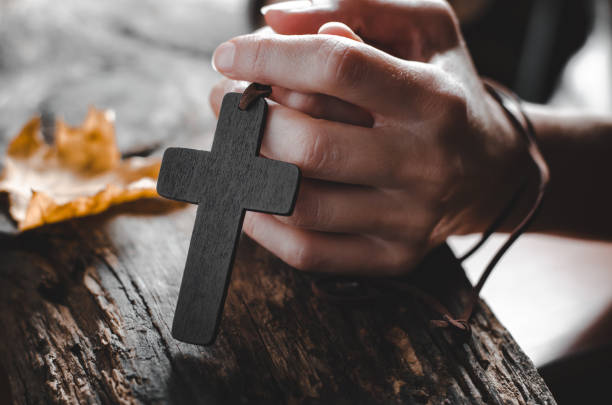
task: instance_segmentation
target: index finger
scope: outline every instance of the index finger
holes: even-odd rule
[[[417,104],[421,103],[434,77],[428,64],[406,61],[392,56],[365,44],[342,37],[330,35],[313,35],[295,36],[251,34],[235,38],[219,46],[213,57],[214,65],[218,71],[232,79],[263,83],[290,89],[305,93],[319,93],[333,96],[374,112],[390,112],[410,106],[410,100]],[[407,100],[400,106],[395,100]]]
[[[312,118],[302,113],[278,104],[274,104],[269,107],[265,132],[261,146],[261,154],[268,158],[295,164],[300,167],[304,176],[333,182],[374,186],[395,186],[399,175],[398,170],[406,156],[392,153],[396,147],[394,139],[375,129]],[[414,168],[422,167],[414,161]]]

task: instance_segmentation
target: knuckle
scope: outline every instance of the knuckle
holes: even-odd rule
[[[328,136],[313,125],[306,129],[308,135],[303,137],[303,142],[301,146],[301,150],[300,163],[303,169],[316,172],[327,166],[327,162],[334,153],[334,147],[331,142],[328,141]]]
[[[389,256],[389,266],[388,271],[391,276],[398,276],[406,274],[417,264],[416,259],[414,254],[411,250],[404,248],[398,248],[393,251]]]
[[[313,117],[318,118],[324,116],[323,106],[322,102],[314,95],[302,95],[297,103],[297,109],[310,115]]]
[[[273,39],[268,37],[257,36],[253,41],[254,48],[251,65],[252,66],[252,70],[258,78],[257,80],[264,82],[268,82],[269,81],[267,76],[268,52],[269,49],[273,49]]]
[[[290,250],[287,258],[287,262],[293,267],[299,270],[306,271],[313,270],[317,265],[317,260],[316,253],[312,244],[308,240],[304,240],[293,244]]]
[[[364,55],[358,48],[346,41],[339,39],[335,39],[324,42],[322,49],[325,54],[323,60],[326,61],[324,69],[324,81],[327,86],[334,88],[352,86],[359,80],[363,78],[363,72],[365,65]]]
[[[404,242],[395,244],[388,255],[389,259],[389,271],[394,275],[403,275],[412,271],[421,261],[429,249],[430,243],[429,234],[418,232],[421,233],[418,237],[411,239],[409,243]]]
[[[306,191],[302,191],[295,207],[293,215],[286,218],[295,226],[306,228],[316,228],[321,227],[325,221],[322,214],[320,200],[313,193]]]
[[[302,112],[316,118],[322,117],[324,115],[325,109],[323,101],[317,95],[313,94],[309,94],[297,92],[291,92],[285,101],[287,106]]]

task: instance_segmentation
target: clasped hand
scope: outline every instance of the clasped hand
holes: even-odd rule
[[[452,9],[445,1],[425,0],[401,2],[355,0],[313,5],[308,2],[292,2],[264,10],[268,28],[230,40],[217,48],[213,60],[215,68],[226,77],[211,92],[210,101],[217,115],[224,93],[244,90],[247,82],[261,82],[273,87],[261,155],[299,165],[304,175],[293,216],[284,217],[248,212],[242,229],[253,239],[297,269],[364,275],[397,275],[409,272],[430,249],[443,242],[450,235],[482,231],[502,208],[522,178],[523,142],[494,100],[486,93],[470,59]]]

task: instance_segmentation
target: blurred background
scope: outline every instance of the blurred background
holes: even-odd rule
[[[219,76],[211,69],[210,59],[215,46],[233,36],[248,32],[261,23],[258,11],[264,1],[246,0],[64,0],[60,3],[42,0],[0,0],[0,151],[3,155],[8,141],[31,115],[59,116],[76,125],[84,118],[88,105],[116,110],[119,147],[125,154],[169,143],[207,148],[211,142],[215,121],[208,105],[208,92]],[[499,265],[484,290],[483,296],[541,371],[561,403],[572,403],[586,393],[602,389],[611,376],[612,298],[612,244],[535,235],[523,236]],[[612,113],[612,14],[609,0],[456,0],[452,2],[461,20],[463,32],[480,73],[503,82],[527,100],[565,107],[577,107],[608,114]],[[503,242],[503,235],[497,235],[465,265],[470,279],[475,280],[497,246]],[[461,237],[449,241],[457,252],[466,250],[476,237]]]

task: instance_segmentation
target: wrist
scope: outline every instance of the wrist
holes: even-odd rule
[[[604,180],[610,171],[610,150],[612,150],[612,117],[581,110],[552,108],[544,105],[526,104],[525,108],[534,125],[543,154],[553,174],[541,212],[530,230],[534,231],[584,238],[609,239],[612,226],[612,218],[609,214],[612,203],[612,193]]]
[[[512,207],[506,214],[498,229],[504,231],[513,229],[525,215],[537,194],[538,176],[538,171],[529,153],[527,144],[524,135],[504,110],[498,101],[486,91],[484,101],[487,106],[488,124],[485,132],[483,162],[480,169],[481,173],[474,179],[477,183],[472,185],[471,189],[473,194],[467,197],[470,202],[469,213],[457,230],[456,234],[482,233],[490,227],[508,207],[511,202]]]

